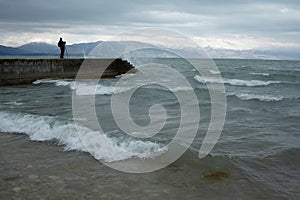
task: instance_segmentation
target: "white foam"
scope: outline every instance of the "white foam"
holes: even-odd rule
[[[55,86],[67,86],[72,90],[76,90],[76,94],[79,95],[94,95],[92,94],[101,95],[110,95],[112,94],[124,92],[131,89],[132,88],[117,88],[113,86],[107,86],[99,84],[96,87],[96,89],[91,85],[87,83],[73,81],[69,80],[55,79],[43,79],[35,81],[34,80],[33,84],[44,84],[46,83],[51,84],[55,84]]]
[[[272,84],[281,83],[281,81],[269,81],[253,80],[249,80],[231,79],[223,78],[223,83],[226,84],[232,85],[235,86],[247,86],[251,87],[256,86],[266,86]],[[204,84],[207,83],[222,83],[220,80],[212,77],[213,78],[207,78],[204,80],[201,76],[197,75],[193,77],[195,78],[194,79],[199,82]]]
[[[269,81],[253,80],[247,80],[231,79],[226,79],[223,81],[227,84],[238,86],[266,86],[272,84],[281,83],[281,81]]]
[[[86,152],[88,150],[97,159],[109,162],[117,161],[127,159],[134,157],[143,158],[153,157],[167,151],[167,147],[162,147],[158,144],[150,141],[144,142],[144,141],[129,139],[122,141],[117,138],[111,138],[106,135],[96,132],[84,127],[78,127],[80,128],[81,140],[78,133],[75,124],[68,122],[59,121],[56,117],[34,115],[30,114],[0,112],[0,132],[24,133],[29,136],[31,140],[40,141],[47,141],[55,139],[61,144],[65,146],[65,150],[77,150]],[[80,141],[84,138],[85,145]]]
[[[23,105],[23,103],[15,101],[12,101],[4,103],[6,105],[11,105],[18,106]]]
[[[173,92],[186,91],[190,91],[195,90],[191,87],[177,87],[169,89]]]
[[[220,74],[220,71],[210,70],[209,71],[210,73],[214,75],[219,74]]]
[[[45,83],[51,84],[55,84],[55,86],[66,86],[70,87],[71,90],[75,90],[77,95],[108,95],[117,94],[129,91],[135,88],[136,87],[121,87],[109,86],[98,84],[96,86],[92,85],[87,82],[86,83],[82,82],[78,82],[69,80],[53,79],[42,79],[40,80],[34,81],[33,84],[47,84]],[[173,92],[188,91],[190,91],[194,89],[191,87],[182,87],[166,88],[159,86],[154,86],[150,85],[148,86],[144,86],[144,88],[154,89],[169,90]],[[129,78],[133,75],[128,75],[125,77]],[[144,84],[140,84],[141,87]],[[139,85],[135,86],[138,87]]]
[[[72,87],[74,85],[74,81],[69,80],[55,79],[40,79],[42,80],[37,80],[32,83],[35,84],[43,84],[48,83],[55,84],[57,86],[68,86]]]
[[[80,83],[80,84],[78,83],[77,87],[73,87],[70,89],[76,90],[76,94],[79,95],[91,95],[95,94],[102,95],[109,95],[114,93],[115,91],[115,87],[111,86],[98,85],[95,87],[94,87],[91,85]]]
[[[255,75],[264,76],[268,77],[269,75],[269,73],[248,73],[251,75]]]
[[[284,98],[282,96],[276,97],[275,96],[263,95],[252,94],[244,93],[239,94],[233,93],[227,93],[227,96],[234,96],[242,100],[256,100],[268,102],[275,101],[280,101]]]
[[[144,88],[151,89],[155,89],[167,91],[177,92],[184,91],[190,91],[195,90],[191,87],[187,86],[178,86],[177,88],[175,83],[174,86],[170,88],[168,88],[158,85],[149,85],[142,87]]]

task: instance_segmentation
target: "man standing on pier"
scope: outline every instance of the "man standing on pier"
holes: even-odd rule
[[[64,58],[65,49],[66,41],[63,41],[61,37],[58,43],[58,47],[60,47],[61,53],[60,54],[60,58]]]

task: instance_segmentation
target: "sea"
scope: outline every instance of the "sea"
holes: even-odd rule
[[[127,173],[109,167],[105,163],[121,162],[132,159],[149,160],[153,159],[153,153],[162,154],[169,150],[165,147],[174,137],[178,130],[181,120],[181,103],[189,103],[187,98],[180,103],[174,93],[189,94],[190,88],[178,87],[176,91],[171,91],[167,88],[156,84],[142,86],[134,92],[128,104],[132,120],[140,126],[146,126],[150,123],[149,110],[153,104],[160,104],[165,108],[167,116],[166,123],[157,135],[147,138],[135,137],[120,129],[114,119],[111,106],[112,98],[130,91],[130,88],[118,90],[116,84],[121,78],[130,79],[138,75],[138,67],[136,73],[122,75],[112,79],[100,79],[95,90],[95,109],[98,121],[103,130],[101,137],[90,134],[89,145],[93,146],[93,152],[88,151],[80,139],[72,111],[72,96],[76,87],[75,79],[41,79],[27,85],[0,87],[0,199],[209,199],[300,199],[300,61],[264,60],[215,59],[214,62],[220,71],[207,69],[208,73],[221,75],[225,86],[226,104],[226,117],[222,132],[214,147],[205,158],[199,158],[199,151],[211,119],[211,98],[207,86],[207,82],[215,83],[213,79],[204,79],[200,73],[183,59],[175,58],[148,58],[147,62],[156,63],[169,66],[180,73],[189,83],[198,100],[200,115],[199,126],[196,137],[181,157],[164,168],[148,173]],[[90,92],[87,84],[85,92]],[[86,128],[86,132],[95,132]],[[159,71],[155,76],[160,77]]]

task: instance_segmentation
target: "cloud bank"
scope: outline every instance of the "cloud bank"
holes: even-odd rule
[[[70,43],[102,40],[106,40],[115,34],[136,28],[147,27],[157,27],[173,29],[191,37],[202,46],[210,46],[214,48],[223,48],[243,50],[252,49],[280,49],[284,48],[300,50],[300,2],[296,0],[278,1],[261,0],[247,1],[223,1],[219,0],[209,1],[188,0],[184,1],[178,0],[168,1],[126,0],[120,1],[112,0],[108,1],[90,0],[83,1],[75,0],[71,1],[63,0],[42,1],[38,0],[16,0],[12,1],[0,0],[0,24],[1,28],[0,43],[4,45],[15,46],[34,41],[41,41],[56,44],[58,37],[63,36]]]

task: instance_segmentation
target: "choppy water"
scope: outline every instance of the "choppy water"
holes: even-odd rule
[[[169,65],[180,72],[190,83],[198,98],[201,115],[200,126],[197,136],[190,148],[180,159],[166,168],[153,173],[137,175],[118,172],[103,165],[88,153],[77,135],[72,114],[72,93],[75,87],[75,80],[38,80],[31,85],[0,88],[0,98],[1,184],[0,196],[10,195],[36,197],[77,197],[135,199],[145,198],[204,199],[251,199],[255,198],[296,199],[300,198],[300,161],[300,61],[227,60],[215,60],[224,80],[227,99],[227,116],[222,135],[210,155],[203,159],[199,159],[197,154],[210,120],[210,98],[204,81],[198,72],[179,59],[153,59],[153,62]],[[148,110],[152,104],[160,103],[167,109],[168,119],[161,133],[150,139],[138,139],[124,134],[115,123],[111,111],[111,95],[126,92],[131,88],[114,88],[118,78],[101,80],[95,90],[90,90],[88,84],[82,92],[82,96],[96,91],[96,106],[97,116],[105,134],[100,137],[91,134],[91,145],[96,145],[94,154],[97,159],[109,162],[129,159],[132,157],[147,158],[154,152],[162,153],[167,150],[163,147],[172,139],[178,128],[180,121],[180,105],[172,92],[157,85],[150,85],[137,90],[130,102],[130,111],[135,122],[141,126],[149,124]],[[188,88],[178,87],[175,92],[185,93]],[[212,78],[205,81],[214,83],[218,80]],[[210,74],[217,74],[217,71],[209,70]],[[129,78],[136,75],[123,75]],[[86,129],[87,134],[94,131]]]

